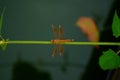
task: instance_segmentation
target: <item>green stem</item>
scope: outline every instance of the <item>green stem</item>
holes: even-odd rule
[[[120,47],[120,43],[118,42],[65,42],[60,44],[67,45],[119,45]],[[49,41],[0,41],[0,44],[5,44],[3,43],[12,44],[43,44],[47,45],[54,44]]]

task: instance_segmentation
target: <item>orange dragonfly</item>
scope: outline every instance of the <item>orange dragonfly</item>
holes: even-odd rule
[[[72,42],[74,40],[72,39],[62,39],[64,31],[61,25],[60,24],[58,30],[52,23],[52,27],[55,39],[50,41],[54,44],[54,50],[52,56],[54,57],[56,54],[59,48],[60,55],[61,57],[64,52],[64,49],[62,45],[64,42]]]

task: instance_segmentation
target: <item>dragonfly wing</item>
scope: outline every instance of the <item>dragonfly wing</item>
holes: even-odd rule
[[[61,40],[64,32],[64,30],[60,24],[59,27],[59,37]]]
[[[58,30],[52,23],[52,28],[54,35],[55,39],[59,38],[58,37]]]
[[[57,49],[58,51],[57,46],[58,45],[55,45],[52,56],[53,58],[57,53]]]
[[[62,56],[63,52],[64,54],[64,49],[62,45],[59,45],[60,56]]]

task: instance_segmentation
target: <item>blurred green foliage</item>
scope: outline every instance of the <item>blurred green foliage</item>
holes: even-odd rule
[[[100,66],[103,70],[114,69],[120,67],[120,58],[112,49],[108,49],[110,50],[103,52],[103,55],[99,58],[99,62]]]
[[[112,27],[113,34],[117,39],[120,35],[120,20],[117,14],[117,12],[115,12],[113,20]]]
[[[107,51],[102,53],[104,54],[100,56],[99,60],[99,64],[102,69],[105,70],[113,69],[118,68],[120,67],[120,56],[117,55],[120,53],[116,53],[112,50],[110,49]],[[115,12],[113,20],[112,27],[113,37],[114,35],[117,39],[120,35],[120,20],[115,10]],[[119,51],[118,50],[118,52],[119,52]]]

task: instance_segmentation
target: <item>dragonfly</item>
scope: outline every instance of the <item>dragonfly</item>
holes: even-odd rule
[[[54,48],[52,56],[54,57],[56,55],[58,50],[59,50],[60,54],[61,57],[64,52],[64,49],[62,44],[66,42],[72,42],[74,40],[72,39],[63,39],[63,36],[64,30],[60,24],[58,28],[58,29],[55,27],[56,26],[52,24],[52,29],[54,34],[54,38],[56,39],[52,40],[51,39],[51,43],[55,44],[54,45]]]

